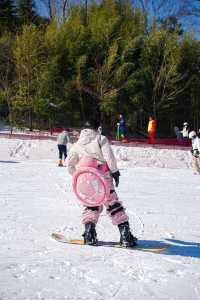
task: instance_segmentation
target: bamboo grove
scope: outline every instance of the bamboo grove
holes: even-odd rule
[[[50,19],[37,16],[32,9],[32,17],[19,10],[12,12],[12,4],[10,8],[11,19],[6,14],[9,9],[3,10],[10,0],[0,0],[0,117],[13,125],[42,129],[54,126],[62,126],[79,127],[91,115],[100,119],[106,128],[113,130],[120,113],[124,114],[130,134],[144,133],[149,115],[156,116],[159,136],[173,136],[173,126],[181,126],[184,121],[189,122],[193,129],[199,129],[200,122],[200,43],[197,37],[187,30],[174,18],[169,18],[164,21],[154,21],[147,28],[145,12],[126,1],[118,2],[111,0],[87,2],[87,7],[81,4],[71,5],[66,18],[55,17]]]

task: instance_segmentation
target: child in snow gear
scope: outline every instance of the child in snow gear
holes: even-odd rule
[[[131,233],[128,221],[128,217],[122,204],[119,200],[114,187],[113,180],[115,181],[115,185],[118,186],[119,182],[120,173],[117,167],[117,164],[111,147],[107,139],[104,135],[100,135],[98,132],[99,123],[94,120],[90,120],[84,127],[77,142],[71,147],[68,159],[68,170],[71,175],[76,174],[80,167],[81,161],[85,158],[90,158],[97,161],[97,168],[101,169],[101,174],[109,187],[109,192],[104,203],[107,213],[111,219],[113,224],[119,226],[120,234],[120,241],[123,246],[128,247],[136,246],[136,240]],[[84,239],[85,244],[93,245],[97,245],[97,238],[95,226],[103,209],[103,205],[91,206],[85,204],[82,217],[82,222],[85,226]],[[106,165],[107,168],[101,167]]]
[[[59,159],[58,166],[63,166],[63,156],[65,161],[66,158],[67,156],[67,143],[69,142],[69,138],[68,134],[66,130],[63,130],[62,132],[58,134],[57,141],[57,145],[59,153]]]

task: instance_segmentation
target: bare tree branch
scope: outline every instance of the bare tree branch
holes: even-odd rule
[[[150,23],[155,21],[161,20],[165,20],[166,18],[173,17],[182,22],[188,24],[195,25],[199,25],[200,21],[200,0],[146,0],[133,0],[133,2],[134,6],[139,7],[141,8],[144,13],[145,14],[146,14]],[[198,27],[195,28],[198,30]]]

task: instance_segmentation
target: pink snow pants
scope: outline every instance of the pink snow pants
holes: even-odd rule
[[[113,225],[117,225],[128,221],[128,217],[123,206],[122,207],[122,202],[120,202],[114,188],[113,181],[113,180],[109,171],[107,171],[104,175],[105,179],[107,180],[110,187],[110,195],[108,199],[104,204],[107,212],[112,221]],[[82,215],[82,223],[85,224],[89,222],[95,223],[95,225],[98,221],[100,215],[103,210],[103,204],[102,206],[90,207],[85,207],[85,208]]]

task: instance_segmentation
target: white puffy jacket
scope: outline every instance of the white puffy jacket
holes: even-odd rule
[[[188,138],[189,134],[189,130],[187,126],[184,126],[182,131],[181,131],[183,138]]]
[[[192,149],[194,150],[198,150],[200,153],[200,141],[198,137],[196,135],[196,137],[192,139]]]
[[[69,152],[68,159],[68,170],[71,175],[75,172],[78,167],[79,162],[82,157],[88,157],[96,159],[99,163],[103,163],[107,162],[109,168],[112,174],[113,173],[117,171],[118,171],[116,159],[115,158],[111,147],[108,140],[105,136],[99,134],[99,132],[92,129],[83,129],[80,134],[80,136],[78,140],[72,147]]]

